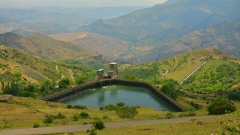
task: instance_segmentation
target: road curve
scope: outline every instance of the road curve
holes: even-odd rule
[[[88,125],[71,125],[67,126],[49,127],[32,128],[24,129],[18,129],[2,130],[0,131],[0,135],[26,135],[39,134],[43,134],[62,133],[69,133],[82,131],[86,131],[86,130],[91,128],[91,124],[86,124]],[[170,119],[151,120],[132,121],[121,122],[105,123],[106,128],[116,128],[126,126],[149,125],[153,124],[166,123],[179,123],[188,121],[193,119],[200,120],[211,118],[219,118],[223,116],[202,116],[200,117],[189,117]]]

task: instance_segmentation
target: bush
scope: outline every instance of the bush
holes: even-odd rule
[[[99,119],[95,119],[92,123],[93,128],[96,130],[103,130],[105,127],[104,123]]]
[[[79,119],[79,115],[78,114],[74,114],[72,118],[73,121],[78,121]]]
[[[178,94],[176,89],[177,85],[174,81],[170,81],[166,83],[161,87],[161,91],[172,98],[175,99],[178,97]]]
[[[49,116],[47,115],[43,122],[46,124],[53,123],[53,121],[55,117],[52,115]]]
[[[170,119],[176,117],[170,112],[168,113],[167,113],[165,117],[166,119]]]
[[[87,107],[86,106],[76,105],[71,108],[78,109],[87,109]]]
[[[228,100],[227,99],[219,98],[217,99],[210,104],[207,109],[209,114],[212,115],[219,115],[229,113],[236,111],[236,108],[234,104]]]
[[[81,118],[88,118],[89,116],[89,114],[85,112],[81,112],[80,115]]]
[[[33,128],[37,128],[41,126],[37,123],[36,122],[33,126]]]
[[[67,117],[60,113],[58,113],[58,115],[54,118],[59,119],[63,119]]]
[[[67,105],[67,108],[70,109],[72,108],[72,105]]]
[[[135,116],[138,112],[136,108],[137,107],[129,106],[125,106],[123,107],[118,107],[116,110],[117,115],[121,118],[134,118]]]

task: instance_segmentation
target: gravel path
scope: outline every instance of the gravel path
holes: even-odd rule
[[[2,130],[0,131],[0,135],[21,135],[42,134],[61,133],[69,133],[82,131],[86,131],[86,130],[91,128],[91,124],[86,124],[88,125],[73,125],[67,126],[49,127],[32,128],[24,129],[20,129]],[[202,116],[200,117],[189,117],[181,118],[169,119],[153,120],[149,120],[133,121],[121,122],[105,123],[106,128],[116,128],[125,126],[129,126],[146,125],[164,123],[179,123],[189,121],[193,119],[200,120],[211,118],[218,118],[222,116]]]

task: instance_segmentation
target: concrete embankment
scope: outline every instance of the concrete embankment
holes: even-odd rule
[[[113,85],[125,85],[130,86],[141,87],[145,88],[149,90],[155,94],[175,108],[176,108],[177,111],[181,111],[183,110],[181,106],[179,105],[172,99],[148,83],[136,81],[122,80],[116,79],[113,79],[109,80],[105,80],[100,82],[96,81],[89,82],[82,85],[80,85],[71,89],[65,90],[60,92],[43,98],[43,100],[56,102],[66,100],[64,99],[72,98],[72,97],[96,88],[104,86]]]

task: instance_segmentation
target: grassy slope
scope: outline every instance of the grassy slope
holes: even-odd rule
[[[239,58],[226,54],[216,49],[210,48],[202,49],[195,51],[190,52],[179,55],[155,62],[139,65],[133,65],[126,67],[125,69],[123,65],[120,69],[122,77],[127,74],[134,74],[138,80],[151,81],[153,82],[155,75],[157,80],[161,80],[164,73],[169,72],[165,76],[165,78],[171,78],[178,81],[179,83],[183,80],[202,64],[205,60],[209,60],[204,66],[189,79],[194,81],[188,81],[183,85],[189,88],[193,88],[197,90],[220,90],[215,88],[219,87],[221,84],[223,89],[230,89],[238,86],[239,78],[239,62],[240,62]],[[226,72],[216,71],[225,65],[226,69]],[[226,78],[229,81],[234,80],[232,85],[226,84]],[[218,83],[213,86],[215,79]],[[205,83],[203,87],[204,80],[203,77],[205,77]],[[232,74],[233,71],[236,74]],[[220,77],[218,76],[222,76],[222,80]]]
[[[12,103],[8,104],[0,103],[0,119],[2,119],[0,122],[0,129],[21,128],[27,128],[31,127],[36,123],[42,127],[47,126],[70,125],[78,124],[89,123],[96,117],[102,119],[103,116],[106,116],[110,119],[102,121],[106,122],[129,121],[126,119],[119,119],[114,111],[101,111],[98,109],[90,108],[92,109],[83,110],[67,109],[66,104],[47,102],[35,99],[30,98],[26,98],[14,97]],[[188,135],[197,134],[219,134],[222,128],[220,123],[227,122],[230,120],[234,120],[239,114],[232,114],[230,115],[226,115],[219,118],[214,118],[203,120],[203,124],[197,124],[198,120],[191,120],[186,122],[178,123],[169,123],[150,125],[144,125],[136,126],[132,127],[126,126],[119,128],[109,129],[105,129],[102,131],[96,131],[99,135],[107,134],[111,135],[130,134],[128,135],[137,134],[143,135],[148,134],[184,134]],[[159,112],[149,108],[138,108],[139,113],[133,120],[159,119],[164,118],[168,112]],[[66,118],[58,120],[54,120],[54,122],[50,124],[44,124],[43,121],[46,115],[56,115],[60,113],[66,116]],[[81,119],[78,121],[73,121],[72,116],[77,113],[82,113],[80,112],[85,112],[89,114],[91,118],[85,119]],[[197,116],[206,115],[206,111],[196,111]],[[174,117],[179,117],[179,115],[183,113],[174,113]],[[77,134],[90,134],[85,132],[74,133]],[[239,104],[237,104],[237,105],[239,109]],[[65,135],[66,133],[62,133]],[[148,129],[145,128],[148,127]],[[184,112],[185,113],[189,112]]]
[[[10,48],[4,46],[0,46],[0,60],[1,65],[0,69],[1,69],[0,75],[1,73],[1,77],[0,79],[4,81],[13,81],[15,77],[14,75],[16,72],[20,72],[22,74],[21,79],[27,81],[38,83],[39,79],[42,80],[46,80],[48,79],[53,81],[57,81],[61,79],[63,78],[61,77],[66,77],[70,79],[74,82],[74,79],[81,75],[86,74],[84,72],[94,73],[90,69],[78,67],[80,68],[76,69],[57,63],[47,61],[31,56],[26,53],[23,52],[16,49]],[[70,73],[71,70],[73,73],[73,79],[71,74]]]

